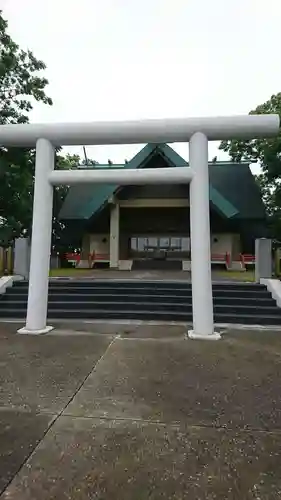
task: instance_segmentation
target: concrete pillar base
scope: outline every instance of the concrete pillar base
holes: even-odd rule
[[[188,338],[195,340],[219,340],[221,339],[221,335],[217,332],[213,332],[212,334],[200,334],[196,333],[192,330],[189,330],[188,333]]]
[[[55,328],[51,326],[46,326],[45,328],[38,330],[29,330],[29,329],[25,327],[21,328],[16,332],[20,334],[35,335],[39,335],[46,334],[53,330]]]

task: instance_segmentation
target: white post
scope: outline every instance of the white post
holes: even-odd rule
[[[22,276],[25,280],[29,278],[29,268],[30,260],[29,255],[30,251],[29,246],[29,238],[18,238],[15,240],[14,253],[14,275]]]
[[[258,284],[261,278],[265,278],[270,279],[272,278],[272,270],[273,266],[272,257],[272,240],[265,238],[260,238],[255,240],[255,280]]]
[[[28,303],[26,323],[25,327],[19,330],[19,333],[35,333],[33,334],[46,333],[53,328],[46,325],[47,315],[49,271],[52,227],[53,186],[49,183],[49,174],[54,168],[54,163],[55,153],[53,145],[47,139],[37,139],[36,146],[35,179],[33,210],[33,218],[30,269]]]
[[[190,186],[190,225],[191,247],[192,294],[193,318],[193,330],[188,332],[189,337],[195,339],[219,339],[220,335],[214,332],[212,287],[211,264],[210,236],[209,195],[208,149],[208,139],[203,133],[197,132],[191,137],[189,147],[189,164],[193,172],[193,177]]]
[[[110,220],[110,268],[119,269],[119,213],[120,209],[119,208],[119,204],[111,205]]]

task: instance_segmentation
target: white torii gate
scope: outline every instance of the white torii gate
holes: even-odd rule
[[[145,120],[139,121],[80,123],[62,124],[13,124],[0,126],[0,146],[36,147],[36,163],[29,287],[26,326],[18,331],[22,333],[35,334],[46,333],[53,328],[47,324],[48,291],[52,222],[53,186],[60,184],[93,183],[109,183],[121,185],[180,183],[190,183],[190,217],[193,329],[189,333],[189,338],[211,339],[219,339],[220,335],[214,331],[210,244],[209,197],[208,151],[208,140],[246,139],[270,137],[279,134],[279,115],[268,114],[225,117],[190,118]],[[55,147],[63,145],[93,145],[112,144],[185,142],[189,140],[189,167],[135,170],[128,169],[100,170],[74,170],[54,171]]]

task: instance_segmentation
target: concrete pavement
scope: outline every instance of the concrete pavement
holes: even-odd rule
[[[280,460],[281,456],[281,336],[279,331],[231,331],[219,342],[198,342],[185,339],[184,325],[100,324],[77,324],[60,324],[55,333],[40,337],[15,335],[16,325],[0,324],[0,434],[1,452],[0,457],[1,499],[24,500],[70,499],[129,500],[166,499],[275,500],[281,496]]]

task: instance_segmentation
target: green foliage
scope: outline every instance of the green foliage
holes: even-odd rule
[[[227,151],[233,161],[247,161],[251,163],[257,162],[261,168],[261,174],[257,176],[257,182],[259,183],[269,218],[269,222],[272,232],[274,238],[281,240],[281,132],[277,137],[266,139],[257,139],[244,141],[238,140],[223,141],[220,146],[220,149]],[[272,95],[270,99],[263,104],[259,105],[256,109],[250,112],[250,114],[262,114],[277,113],[281,118],[281,92],[275,95]]]
[[[281,132],[277,137],[266,139],[257,139],[244,141],[238,140],[223,141],[220,146],[220,149],[227,151],[232,159],[236,161],[242,161],[259,162],[262,170],[267,176],[270,181],[281,177]],[[281,93],[274,95],[267,101],[263,104],[258,106],[255,110],[252,111],[248,114],[262,114],[277,113],[281,118]]]
[[[0,244],[8,245],[14,238],[26,233],[29,226],[32,210],[33,179],[34,161],[32,153],[28,151],[13,148],[9,150],[0,149],[0,215],[1,219],[0,226]]]
[[[53,100],[44,93],[49,81],[41,74],[46,67],[43,61],[37,59],[31,51],[23,51],[11,38],[7,32],[7,23],[2,16],[2,11],[0,11],[0,124],[28,123],[28,115],[36,101],[51,105]],[[35,154],[34,150],[19,148],[0,148],[0,244],[5,246],[10,244],[15,238],[23,235],[27,236],[31,235],[35,162]],[[59,248],[64,226],[58,219],[58,215],[67,192],[67,186],[59,186],[54,189],[53,222],[53,248]],[[82,163],[78,155],[70,155],[62,156],[58,150],[56,156],[56,169],[71,169]],[[89,166],[97,163],[93,160],[88,160]]]
[[[31,51],[22,51],[19,47],[11,38],[7,32],[7,23],[2,16],[2,11],[0,11],[0,123],[4,124],[9,123],[24,123],[28,121],[28,113],[33,109],[32,101],[36,100],[51,105],[53,100],[45,94],[45,88],[48,84],[48,80],[40,75],[40,71],[44,70],[46,67],[43,61],[36,59]]]
[[[99,164],[100,163],[95,160],[89,159],[84,159],[80,161],[79,165],[88,166],[94,166]]]
[[[28,123],[28,113],[32,110],[34,101],[40,101],[51,106],[52,101],[45,93],[45,88],[48,83],[47,79],[41,75],[41,71],[45,69],[45,64],[36,58],[31,51],[24,52],[11,38],[7,32],[7,23],[0,12],[0,124]],[[15,237],[29,230],[32,204],[34,162],[34,152],[27,149],[17,148],[8,149],[1,147],[0,152],[0,241],[4,244],[8,244]]]
[[[63,233],[65,227],[63,223],[59,220],[58,216],[62,206],[64,200],[67,194],[68,190],[67,186],[63,185],[54,187],[53,198],[53,218],[52,241],[52,248],[56,251],[61,250],[61,241]],[[65,170],[70,169],[75,169],[81,163],[79,155],[73,154],[75,155],[66,154],[66,156],[62,156],[58,154],[56,156],[56,168]]]

